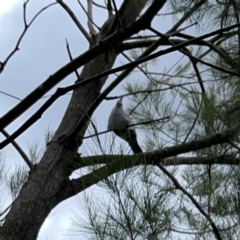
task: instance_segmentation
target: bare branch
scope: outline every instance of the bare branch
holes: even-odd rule
[[[154,58],[165,54],[173,51],[178,50],[189,45],[189,42],[191,43],[195,41],[191,40],[190,40],[186,42],[172,47],[164,50],[161,50],[153,54],[149,55],[152,51],[153,51],[159,46],[159,42],[161,42],[161,38],[157,41],[141,54],[136,61],[129,63],[111,70],[107,71],[109,73],[108,74],[125,69],[127,69],[119,75],[99,96],[89,109],[86,114],[87,115],[91,115],[98,106],[103,99],[133,70],[138,64],[145,62]],[[84,115],[76,124],[70,133],[66,136],[64,138],[62,141],[66,144],[73,136],[76,136],[79,131],[79,129],[86,120]],[[195,40],[203,39],[210,36],[214,35],[212,31],[211,33],[195,38]],[[240,74],[218,68],[219,69],[225,72],[225,71],[234,75],[240,76]],[[86,81],[89,81],[89,79],[76,84],[75,86],[69,86],[70,89],[75,88],[77,84],[82,84]],[[96,79],[100,79],[104,75],[99,74]],[[215,33],[219,34],[218,33],[224,29],[220,29],[214,32]],[[196,58],[197,60],[201,62],[202,60]],[[92,82],[94,77],[92,77],[91,80]],[[68,87],[64,89],[66,91]],[[171,33],[168,34],[171,35]]]
[[[53,74],[34,90],[17,105],[13,108],[6,114],[0,119],[0,127],[4,128],[18,117],[23,113],[57,84],[66,77],[74,71],[85,64],[93,59],[111,48],[115,45],[123,40],[145,28],[146,22],[151,21],[153,17],[147,11],[145,16],[144,15],[139,19],[126,27],[125,30],[121,30],[117,31],[94,46],[90,49],[67,64]]]
[[[165,84],[169,86],[170,87],[164,88],[155,89],[149,90],[142,90],[129,93],[123,94],[118,96],[106,97],[105,100],[112,100],[122,98],[124,97],[138,94],[147,93],[159,92],[169,90],[176,88],[182,87],[186,85],[199,84],[198,80],[197,82],[190,82],[178,84],[173,84],[163,83]],[[208,81],[202,81],[205,82],[210,82]],[[185,87],[184,89],[186,90]],[[191,90],[190,92],[192,92]]]
[[[21,101],[23,100],[15,96],[5,92],[1,91],[0,90],[0,94],[1,92],[2,94],[17,100],[20,101]]]
[[[213,39],[214,41],[213,43],[211,40],[207,41],[202,40],[198,42],[201,44],[202,43],[204,45],[208,46],[211,50],[215,51],[218,55],[224,59],[226,58],[226,56],[224,52],[215,45],[213,44],[216,40],[215,36]],[[195,38],[193,36],[181,33],[178,33],[177,36],[187,39],[191,39]]]
[[[73,60],[69,45],[68,41],[67,40],[66,38],[66,46],[70,61],[72,61]],[[80,80],[80,76],[76,68],[75,71],[74,71],[78,80],[79,82]]]
[[[11,142],[14,147],[23,159],[30,169],[31,170],[35,169],[34,168],[34,166],[30,159],[28,157],[19,145],[14,141]],[[5,131],[7,130],[2,129],[1,131],[3,135],[7,138],[9,138],[10,135]]]
[[[93,1],[93,5],[97,6],[98,7],[104,9],[108,9],[106,7],[97,3]]]
[[[13,202],[1,212],[0,211],[0,216],[1,218],[4,214],[5,216],[5,217],[4,216],[1,220],[0,218],[0,225],[4,220],[6,216],[6,215],[5,215],[12,206]]]
[[[110,19],[113,15],[112,11],[113,11],[111,3],[111,0],[107,0],[107,4],[106,2],[107,6],[108,14],[108,19]]]
[[[23,15],[24,27],[27,28],[28,26],[26,18],[26,8],[29,1],[30,0],[28,0],[24,2],[23,7]]]
[[[17,42],[15,47],[14,48],[6,58],[2,63],[1,61],[0,70],[0,74],[3,71],[8,62],[11,58],[19,49],[20,44],[27,31],[32,24],[39,15],[44,11],[50,7],[58,3],[55,2],[50,4],[40,10],[32,19],[29,23],[30,24],[27,24],[26,15],[26,8],[29,1],[30,0],[27,0],[23,5],[23,13],[24,29],[19,38]]]
[[[197,62],[196,58],[191,55],[191,53],[186,49],[188,48],[182,48],[184,49],[179,49],[179,51],[185,55],[187,55],[192,63],[194,69],[196,73],[196,75],[198,79],[200,87],[202,91],[202,93],[205,93],[206,92],[203,84],[203,80],[202,79],[199,71],[197,67]],[[150,30],[167,41],[173,46],[175,46],[175,45],[167,36],[163,34],[151,27],[150,26]]]
[[[87,17],[88,15],[88,20],[87,24],[89,28],[90,32],[91,37],[92,36],[95,36],[97,33],[95,29],[94,28],[92,22],[93,24],[93,20],[92,5],[92,0],[87,0],[88,9],[87,13],[88,11]]]
[[[64,88],[58,88],[56,92],[49,99],[17,130],[8,138],[0,143],[0,149],[4,148],[7,145],[13,140],[20,135],[41,117],[41,116],[59,97],[77,88],[93,81],[98,80],[105,76],[127,69],[119,75],[117,79],[108,86],[96,100],[88,111],[86,115],[92,115],[89,113],[92,113],[100,103],[134,68],[136,66],[141,63],[148,61],[155,58],[166,54],[180,49],[191,44],[195,41],[209,37],[224,31],[237,27],[240,24],[235,24],[235,25],[225,28],[220,29],[210,33],[206,34],[194,39],[189,40],[183,43],[169,48],[164,50],[159,51],[150,55],[149,54],[159,45],[160,39],[156,42],[150,47],[135,61],[113,69],[109,70],[97,75],[81,81],[77,83]],[[67,142],[72,137],[77,134],[79,128],[85,120],[84,116],[83,116],[68,135],[64,137],[63,142]],[[64,72],[62,73],[61,69],[55,73],[57,79],[61,78],[64,76],[59,76],[59,72],[66,75],[66,65],[64,68]],[[226,72],[234,76],[240,76],[240,74],[226,70],[220,69],[224,72]],[[70,69],[76,66],[73,64],[79,59],[77,58],[68,64]],[[86,54],[88,57],[87,53],[96,48],[92,47]],[[79,57],[82,62],[86,60]],[[0,121],[0,126],[3,119],[3,117]],[[201,62],[202,60],[195,58]],[[72,71],[76,70],[74,68]]]
[[[10,112],[0,119],[0,124],[3,128],[11,122],[40,98],[45,93],[49,90],[56,84],[67,76],[77,68],[84,64],[105,51],[109,49],[115,44],[121,41],[121,39],[126,39],[126,36],[140,29],[149,24],[147,23],[152,21],[154,14],[165,4],[162,2],[154,1],[152,4],[141,18],[131,24],[126,28],[124,30],[120,30],[107,37],[98,44],[93,47],[84,54],[76,58],[47,79],[42,85],[35,90],[19,104],[13,108]],[[44,112],[51,106],[53,102],[61,96],[72,90],[82,85],[86,84],[90,80],[82,80],[77,83],[66,88],[61,88],[57,89],[56,93],[46,101],[32,117],[31,117],[17,130],[6,140],[0,143],[0,149],[4,147],[17,137],[39,119]],[[114,70],[109,70],[102,75],[106,76]],[[77,125],[73,132],[80,126]],[[16,115],[13,117],[12,111]],[[118,68],[119,72],[122,69]],[[97,77],[98,80],[102,77]],[[93,77],[91,81],[95,80]],[[108,41],[110,37],[111,41]],[[20,109],[21,106],[21,111],[19,111]]]
[[[58,83],[74,71],[85,64],[101,54],[114,47],[118,43],[124,40],[134,34],[145,28],[149,21],[151,22],[157,8],[155,6],[161,4],[157,1],[152,4],[150,10],[145,12],[143,16],[136,21],[130,24],[124,29],[115,32],[103,40],[81,55],[77,57],[72,61],[64,66],[53,74],[34,90],[20,103],[13,108],[6,114],[0,119],[0,127],[4,128],[18,117],[35,103]],[[60,96],[66,93],[66,92],[59,95]],[[105,76],[108,75],[107,71]],[[66,88],[67,93],[69,91]],[[92,80],[99,79],[96,78]],[[83,84],[87,83],[85,81]],[[58,94],[60,93],[58,90]]]
[[[136,154],[132,156],[117,156],[116,158],[112,158],[112,156],[98,156],[88,157],[88,159],[92,158],[92,162],[98,158],[104,159],[104,157],[108,158],[109,163],[102,167],[94,171],[79,178],[71,180],[66,190],[70,197],[84,190],[115,173],[121,171],[125,169],[144,164],[145,165],[155,165],[157,166],[161,163],[168,163],[167,159],[163,160],[164,158],[168,158],[176,155],[210,147],[215,145],[224,143],[228,143],[231,138],[238,134],[240,127],[240,122],[237,125],[221,133],[199,140],[193,141],[186,143],[153,151],[154,152],[146,153]],[[205,162],[209,163],[211,160],[213,164],[218,160],[221,165],[224,158],[228,159],[224,164],[230,164],[229,158],[226,156],[218,156],[220,157],[205,158]],[[81,158],[79,165],[74,167],[81,167],[88,163],[84,157],[84,163]],[[240,160],[233,157],[232,162],[234,165]],[[196,160],[202,159],[204,162],[204,158],[196,158]],[[189,162],[186,164],[194,164]],[[173,159],[177,162],[176,158]],[[73,161],[76,162],[77,158]]]
[[[113,4],[117,19],[118,23],[120,28],[123,27],[121,21],[118,11],[115,1],[116,0],[111,0]]]
[[[239,165],[240,163],[240,158],[237,158],[233,155],[221,155],[219,156],[197,157],[183,157],[179,156],[173,157],[169,157],[161,160],[161,164],[165,166],[174,166],[193,165],[208,165],[212,164],[225,165]],[[135,155],[102,155],[97,155],[93,156],[83,157],[81,159],[80,155],[79,157],[75,159],[78,164],[79,162],[79,164],[75,170],[82,167],[90,166],[98,164],[105,164],[110,163],[114,161],[121,161],[121,160],[125,161],[125,159],[129,161],[133,161],[137,158],[136,157]]]
[[[162,172],[166,174],[172,181],[177,189],[178,189],[186,195],[200,212],[201,212],[203,216],[207,219],[211,226],[215,235],[218,240],[222,240],[220,233],[216,225],[209,215],[205,211],[199,204],[191,194],[183,187],[181,185],[175,177],[160,163],[158,167],[162,170]]]
[[[77,0],[80,6],[88,18],[88,13],[82,4],[80,0]],[[99,31],[100,29],[93,21],[92,23]],[[90,21],[92,20],[90,19],[89,19]]]
[[[65,10],[76,25],[78,28],[82,33],[88,41],[90,45],[94,42],[93,41],[85,29],[79,21],[75,15],[72,11],[68,6],[69,5],[65,4],[62,0],[57,0],[57,1],[61,7]]]
[[[129,125],[126,126],[126,128],[128,127],[141,125],[145,125],[158,122],[163,122],[164,120],[164,123],[167,119],[167,121],[171,118],[169,115],[168,117],[164,117],[159,119],[157,119],[146,121],[141,122]],[[112,132],[112,130],[105,130],[107,131],[98,132],[95,134],[89,135],[82,138],[84,139],[91,138],[95,136],[97,136],[110,132]]]
[[[156,41],[157,40],[150,39],[148,38],[156,37],[158,37],[155,35],[149,35],[151,36],[147,36],[133,37],[129,39],[139,39],[141,40],[140,41],[135,41],[120,43],[117,45],[116,50],[119,52],[130,50],[136,48],[141,48],[148,47]],[[197,41],[191,44],[194,45],[207,46],[212,50],[213,50],[220,55],[218,56],[223,56],[224,53],[218,48],[216,46],[220,44],[218,44],[214,45],[215,42],[222,38],[224,40],[225,40],[237,34],[237,31],[230,31],[232,32],[224,33],[219,33],[221,34],[215,36],[211,39],[207,41],[201,40]],[[185,34],[181,33],[180,30],[175,32],[177,33],[173,36],[178,36],[185,39],[192,39],[195,37]],[[175,45],[183,43],[183,39],[174,39],[176,38],[170,40],[175,44]],[[166,44],[168,47],[169,43],[164,39],[162,39],[162,41],[161,45],[165,46]],[[141,39],[145,39],[143,38],[147,38],[146,40],[142,40]]]
[[[148,74],[142,67],[138,66],[137,67],[148,79]],[[129,62],[133,62],[126,54],[122,52],[122,54]]]

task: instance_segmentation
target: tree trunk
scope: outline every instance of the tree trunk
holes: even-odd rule
[[[61,136],[68,133],[75,125],[79,119],[89,108],[93,102],[98,96],[107,78],[107,76],[100,81],[96,81],[79,88],[73,92],[71,100],[61,123],[53,139],[56,140],[49,144],[46,152],[34,171],[30,173],[27,181],[22,188],[18,196],[14,202],[10,211],[6,217],[5,221],[0,230],[0,240],[32,240],[37,238],[40,229],[44,221],[54,207],[62,201],[69,197],[69,193],[63,190],[69,182],[69,176],[71,172],[70,167],[77,151],[70,151],[62,144],[56,141]],[[116,59],[117,55],[112,49],[106,53],[99,56],[85,65],[80,76],[81,79],[85,79],[96,74],[98,74],[106,70],[111,69]],[[123,26],[135,21],[148,1],[146,0],[125,0],[119,12],[121,22]],[[98,36],[100,40],[106,37],[109,29],[114,31],[119,28],[118,24],[113,24],[114,18],[107,22]],[[88,121],[81,128],[78,136],[83,136],[88,126]],[[76,143],[75,149],[79,147],[80,143]]]

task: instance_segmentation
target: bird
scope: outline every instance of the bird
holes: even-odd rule
[[[134,126],[129,126],[134,124],[132,120],[129,116],[123,109],[122,96],[116,103],[109,116],[108,121],[108,130],[112,131],[118,136],[126,141],[127,141],[131,148],[134,153],[141,153],[143,152],[141,148],[138,143],[137,138],[136,130],[135,130]]]

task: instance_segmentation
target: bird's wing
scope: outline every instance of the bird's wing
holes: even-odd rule
[[[130,118],[123,110],[119,108],[115,108],[111,113],[109,118],[108,125],[108,130],[122,129],[126,129],[128,125],[130,125],[132,124],[132,120]]]

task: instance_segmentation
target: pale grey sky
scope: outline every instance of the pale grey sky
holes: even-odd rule
[[[88,49],[88,44],[83,35],[78,30],[72,21],[63,9],[60,6],[56,5],[42,13],[29,29],[24,38],[20,46],[20,50],[13,56],[0,76],[0,90],[7,93],[22,99],[41,83],[50,75],[70,61],[67,52],[65,39],[68,39],[73,56],[77,56]],[[0,60],[3,61],[15,45],[23,28],[22,7],[23,1],[13,0],[0,0]],[[70,236],[70,231],[66,230],[71,228],[71,220],[74,216],[74,211],[79,212],[79,205],[75,197],[62,203],[54,209],[43,225],[39,235],[38,240],[53,239],[59,239],[70,240],[79,239],[79,236]],[[17,141],[24,150],[28,153],[28,144],[39,142],[43,147],[44,141],[44,133],[48,128],[55,130],[60,122],[69,101],[71,95],[65,95],[57,100],[44,114],[40,120],[39,120],[18,138]],[[104,101],[94,115],[97,120],[97,125],[100,131],[106,130],[107,118],[116,101]],[[15,167],[24,164],[19,155],[11,145],[4,148],[4,153],[7,166],[10,171],[14,171]],[[42,105],[46,99],[42,99],[9,126],[6,130],[10,133],[14,131]],[[52,2],[47,0],[31,0],[27,9],[27,17],[28,21],[43,7]],[[19,102],[16,100],[0,93],[0,103],[1,115],[3,115]],[[67,3],[80,19],[82,24],[86,27],[87,19],[85,15],[80,8],[76,1],[68,1]],[[102,10],[97,11],[94,7],[94,20],[100,27],[108,15]],[[54,88],[48,95],[52,93],[60,86],[66,86],[73,83],[77,78],[72,74]],[[153,21],[155,25],[161,24],[161,31],[164,32],[171,26],[172,22],[166,18],[164,24],[158,20]],[[111,95],[119,94],[123,91],[120,86]],[[115,65],[126,63],[126,59],[120,58]],[[165,57],[163,63],[167,61],[172,61],[172,54]],[[88,192],[94,192],[98,187],[92,187]],[[10,202],[10,197],[4,203],[6,207]],[[92,144],[91,140],[85,141],[88,145]],[[165,66],[159,65],[158,71]],[[112,75],[107,81],[114,79]],[[5,139],[1,135],[0,140]],[[104,1],[97,1],[102,4]],[[9,3],[8,7],[5,3]],[[85,4],[86,1],[81,1]]]

